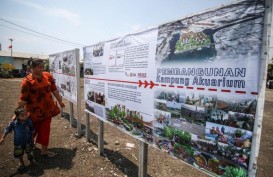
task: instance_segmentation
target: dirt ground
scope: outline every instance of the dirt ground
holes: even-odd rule
[[[53,158],[47,158],[40,155],[39,145],[35,152],[35,156],[37,164],[33,165],[29,165],[26,159],[28,167],[25,173],[15,173],[19,162],[13,159],[13,134],[8,135],[4,144],[0,146],[0,177],[13,176],[64,176],[75,177],[79,176],[86,177],[92,176],[99,177],[103,176],[112,177],[134,177],[138,176],[138,168],[139,142],[133,138],[113,127],[107,124],[104,125],[104,138],[105,142],[104,147],[104,156],[99,155],[97,144],[97,138],[98,122],[95,117],[91,117],[91,142],[87,142],[84,136],[80,138],[75,137],[76,129],[75,125],[71,127],[67,117],[63,118],[59,115],[53,119],[51,133],[50,150],[59,154]],[[148,147],[148,177],[197,177],[208,176],[184,163],[180,160],[172,157],[166,153],[152,147]],[[273,123],[272,119],[273,115],[273,90],[267,89],[266,94],[265,109],[259,158],[258,159],[258,168],[257,177],[271,177],[273,173],[273,164],[271,161],[273,157]],[[0,79],[0,136],[13,115],[13,111],[16,106],[16,102],[20,93],[20,85],[21,79]],[[82,124],[85,124],[85,113],[82,111]],[[64,112],[69,112],[69,105],[67,101]],[[126,146],[127,142],[135,145],[132,149]],[[83,100],[82,102],[82,109],[84,108]],[[83,129],[86,127],[82,125]]]

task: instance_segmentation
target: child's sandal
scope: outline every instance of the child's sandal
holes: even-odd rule
[[[20,165],[17,169],[18,172],[22,172],[25,171],[26,167],[24,165]]]

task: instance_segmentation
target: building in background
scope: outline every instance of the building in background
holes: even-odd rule
[[[48,61],[49,57],[48,55],[42,55],[29,53],[13,52],[11,57],[11,52],[9,51],[0,51],[0,65],[3,64],[10,64],[14,66],[12,73],[14,77],[22,77],[27,69],[27,64],[29,59],[34,58],[38,58],[43,60]]]

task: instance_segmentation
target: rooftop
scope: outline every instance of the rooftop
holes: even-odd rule
[[[17,58],[28,59],[32,57],[33,58],[37,58],[45,60],[49,59],[49,56],[47,55],[42,55],[30,53],[13,52],[12,52],[12,56],[13,58]],[[11,56],[11,52],[9,51],[0,51],[0,57],[9,57]]]

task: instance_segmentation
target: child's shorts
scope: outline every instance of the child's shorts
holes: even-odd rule
[[[14,146],[14,156],[15,158],[19,158],[20,156],[24,155],[24,151],[26,154],[30,154],[32,152],[33,148],[32,144],[28,144],[26,145]]]

